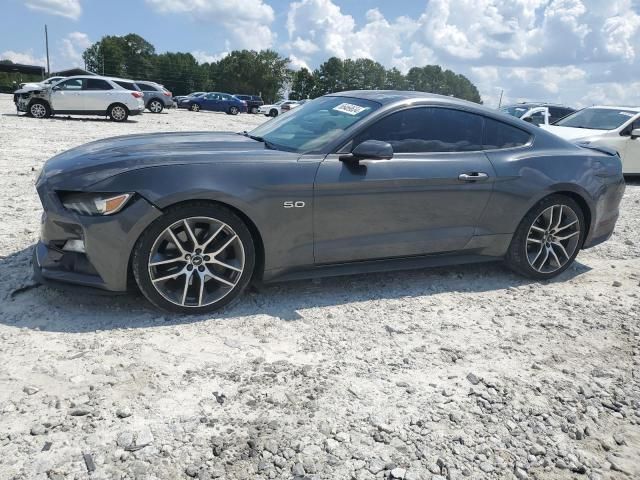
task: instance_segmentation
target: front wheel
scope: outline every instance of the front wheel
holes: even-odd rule
[[[530,278],[542,280],[554,277],[566,270],[575,259],[584,241],[585,226],[584,213],[576,201],[569,197],[562,195],[551,195],[538,202],[527,214],[521,222],[513,237],[506,258],[507,265],[516,272]]]
[[[232,115],[236,115],[240,112],[239,111],[238,107],[232,106],[231,106],[228,111],[229,114]]]
[[[253,114],[257,114],[258,112],[258,107],[254,107],[256,106],[250,108],[250,113]]]
[[[30,105],[28,109],[29,115],[35,118],[46,118],[51,115],[51,111],[48,104],[46,102],[39,100],[34,100]]]
[[[129,114],[128,110],[124,105],[120,104],[115,104],[111,106],[110,105],[107,115],[112,121],[117,122],[123,122],[127,120]]]
[[[255,250],[253,240],[245,223],[234,213],[223,206],[201,202],[187,204],[170,208],[146,230],[136,244],[132,262],[134,275],[139,288],[148,300],[161,309],[174,312],[200,314],[216,310],[229,303],[245,289],[252,276],[255,263]]]
[[[197,104],[192,104],[190,108],[191,111],[195,112],[199,112],[200,110],[200,106]]]

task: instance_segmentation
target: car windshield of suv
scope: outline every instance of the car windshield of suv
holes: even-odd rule
[[[269,148],[300,153],[311,152],[325,145],[343,134],[345,130],[372,113],[380,107],[379,103],[363,99],[339,96],[335,97],[327,96],[311,101],[254,129],[248,134],[251,138],[261,141]]]
[[[514,105],[512,106],[506,106],[501,108],[500,111],[507,114],[515,117],[520,118],[528,111],[533,107],[529,106],[524,106]]]
[[[618,128],[638,114],[639,112],[621,109],[599,108],[586,108],[563,118],[557,121],[554,125],[566,127],[601,130],[613,130]]]

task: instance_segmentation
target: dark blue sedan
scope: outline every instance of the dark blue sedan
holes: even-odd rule
[[[192,111],[197,112],[201,110],[215,111],[224,112],[231,115],[236,115],[241,112],[246,114],[247,110],[247,103],[230,94],[214,92],[210,92],[205,95],[188,99],[185,106]]]

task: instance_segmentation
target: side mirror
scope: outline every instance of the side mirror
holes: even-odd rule
[[[631,131],[631,139],[635,139],[640,137],[640,128],[636,128]]]
[[[340,161],[352,162],[357,163],[358,161],[367,159],[372,160],[388,160],[393,158],[393,148],[389,143],[376,140],[366,140],[355,147],[349,155],[344,155],[340,157]]]

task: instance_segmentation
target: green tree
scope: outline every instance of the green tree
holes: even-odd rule
[[[316,87],[316,78],[307,68],[302,68],[299,70],[291,73],[291,79],[292,77],[291,91],[288,97],[293,100],[300,100],[313,97]]]

